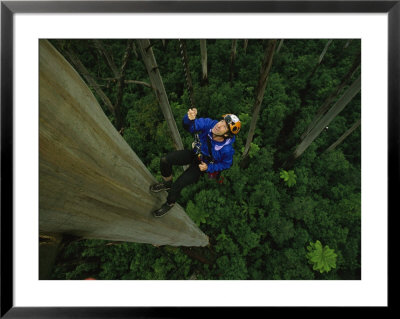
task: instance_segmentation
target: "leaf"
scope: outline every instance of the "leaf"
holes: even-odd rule
[[[332,248],[331,250],[327,245],[324,248],[319,240],[314,243],[310,242],[310,246],[306,248],[310,252],[306,255],[309,261],[309,262],[313,264],[313,270],[317,270],[321,273],[325,272],[329,272],[332,268],[336,268],[336,261],[337,255]]]
[[[282,178],[287,184],[290,187],[294,186],[296,184],[296,180],[297,176],[295,174],[293,170],[288,171],[282,170],[280,173],[280,178]]]

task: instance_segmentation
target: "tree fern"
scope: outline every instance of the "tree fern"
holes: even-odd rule
[[[294,186],[296,183],[296,176],[293,170],[289,170],[289,171],[282,170],[280,173],[280,178],[282,178],[287,184],[290,187]]]
[[[314,243],[310,242],[310,246],[307,247],[308,252],[306,256],[311,264],[313,264],[313,270],[317,270],[321,273],[325,272],[329,272],[332,268],[336,268],[336,260],[337,256],[334,251],[327,246],[323,247],[320,241],[318,240]]]

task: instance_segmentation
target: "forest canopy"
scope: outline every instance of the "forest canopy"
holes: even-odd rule
[[[51,276],[56,280],[93,278],[100,279],[172,279],[286,280],[317,279],[352,280],[361,279],[361,93],[356,84],[361,72],[360,60],[361,44],[360,39],[293,39],[277,40],[274,46],[252,140],[247,141],[252,122],[263,65],[271,40],[265,39],[206,39],[207,74],[202,67],[201,41],[197,39],[184,40],[192,89],[187,84],[180,43],[177,39],[150,39],[151,45],[170,105],[184,148],[190,149],[194,138],[183,128],[182,118],[193,105],[198,109],[198,117],[220,119],[223,114],[234,113],[241,119],[242,128],[236,139],[233,166],[222,173],[223,180],[217,182],[204,176],[198,183],[184,189],[178,202],[189,216],[210,239],[210,245],[205,248],[160,246],[148,244],[83,239],[64,243]],[[76,69],[91,89],[107,117],[154,176],[161,181],[159,165],[161,156],[174,149],[174,142],[151,85],[147,71],[135,40],[54,40],[50,41]],[[242,156],[249,141],[248,157]],[[184,170],[176,168],[173,175],[178,175]]]

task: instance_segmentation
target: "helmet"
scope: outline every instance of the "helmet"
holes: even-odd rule
[[[232,114],[226,114],[222,116],[226,123],[231,133],[235,135],[239,132],[241,127],[241,123],[239,119],[236,115]]]

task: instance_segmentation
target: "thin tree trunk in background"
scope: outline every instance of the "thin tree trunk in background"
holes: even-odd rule
[[[326,44],[320,56],[318,61],[318,65],[321,64],[322,61],[328,49],[332,42],[331,38]]]
[[[135,41],[138,44],[142,58],[148,73],[152,87],[161,109],[169,127],[171,133],[172,139],[177,150],[183,150],[183,144],[175,121],[168,99],[163,83],[150,43],[149,39],[140,39]]]
[[[277,55],[279,53],[284,41],[284,39],[281,39],[277,48],[276,53]]]
[[[115,110],[114,106],[107,96],[106,95],[101,89],[100,87],[90,74],[89,72],[77,56],[72,50],[73,49],[66,49],[61,52],[71,61],[71,62],[75,69],[83,76],[90,87],[92,87],[103,102],[110,112],[111,114],[115,116]]]
[[[139,57],[137,51],[136,46],[134,42],[132,42],[132,49],[135,56],[137,59]]]
[[[292,155],[284,165],[285,168],[289,168],[298,157],[302,155],[302,154],[319,135],[323,130],[344,108],[361,89],[361,75],[347,90],[331,108],[319,121],[312,129],[296,148]]]
[[[127,42],[127,46],[125,51],[122,64],[119,72],[119,76],[117,84],[117,99],[115,104],[116,116],[116,126],[118,131],[119,131],[123,128],[124,124],[124,119],[123,121],[121,110],[122,106],[123,92],[125,84],[125,81],[126,69],[128,61],[132,53],[132,46],[133,40],[128,40]]]
[[[245,55],[246,54],[248,45],[248,39],[244,39],[244,48],[243,46],[244,50]]]
[[[331,93],[320,108],[318,110],[314,118],[310,124],[308,126],[305,132],[302,134],[301,139],[302,140],[308,135],[311,130],[326,112],[328,111],[329,107],[334,99],[336,98],[339,93],[345,86],[359,67],[360,67],[361,59],[361,54],[358,54],[355,60],[354,61],[352,66],[349,71],[343,78],[341,82],[334,92]]]
[[[345,132],[342,136],[340,136],[338,140],[329,147],[326,151],[328,152],[333,150],[345,140],[353,131],[359,127],[361,123],[361,119],[360,119],[354,123],[352,127]]]
[[[257,88],[255,92],[255,101],[253,109],[252,117],[244,151],[242,155],[242,161],[247,157],[249,152],[251,143],[253,140],[255,130],[260,110],[261,105],[264,97],[266,87],[268,80],[269,71],[270,71],[276,46],[277,40],[269,40],[269,42],[264,55],[264,59],[262,65],[258,82]]]
[[[208,81],[208,77],[207,58],[207,47],[206,40],[204,39],[202,40],[200,40],[201,60],[202,68],[202,82],[201,80],[202,85],[206,84]]]
[[[349,39],[345,44],[343,48],[343,50],[347,48],[350,44],[352,41],[352,39]]]
[[[308,77],[306,83],[306,85],[301,94],[302,95],[305,93],[303,92],[307,92],[310,86],[310,82],[316,72],[321,64],[324,57],[328,49],[328,48],[332,42],[332,40],[328,40],[328,41],[325,45],[323,50],[319,57],[317,62],[312,71]]]
[[[92,93],[79,75],[64,58],[47,40],[40,40],[39,63],[39,234],[65,234],[84,238],[178,246],[207,246],[208,238],[187,215],[180,205],[176,204],[168,214],[162,218],[154,218],[151,213],[166,201],[166,193],[150,194],[149,188],[156,180],[126,142],[112,125],[100,107]]]
[[[237,40],[232,40],[231,52],[230,59],[230,76],[229,78],[231,88],[233,86],[234,68],[235,61],[236,57],[236,50]]]
[[[104,46],[101,40],[96,40],[93,40],[94,45],[104,58],[108,66],[109,66],[113,73],[116,78],[118,78],[120,77],[120,73],[114,62],[112,57]]]

